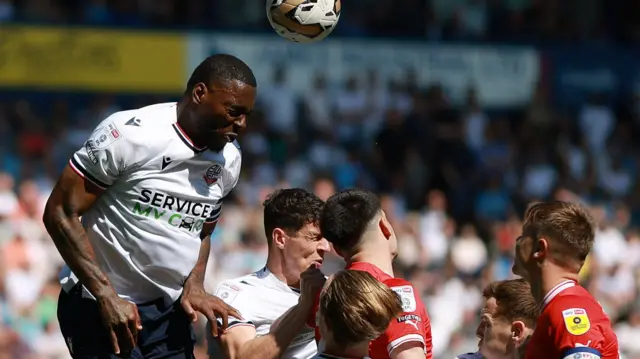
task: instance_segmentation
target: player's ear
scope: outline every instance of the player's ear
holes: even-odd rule
[[[542,237],[539,238],[534,241],[533,254],[533,255],[535,259],[539,260],[543,260],[548,252],[548,246],[549,244],[546,238]]]
[[[195,86],[192,93],[192,102],[196,104],[199,104],[203,102],[203,97],[207,94],[208,90],[205,84],[203,83],[199,83],[195,85]]]
[[[283,249],[286,243],[286,236],[285,232],[281,229],[279,228],[275,228],[272,233],[272,242],[277,248],[282,249]]]
[[[517,349],[525,340],[528,335],[526,325],[521,321],[515,321],[512,323],[511,330],[511,339]]]
[[[390,239],[393,234],[392,228],[385,215],[384,211],[381,211],[381,214],[379,222],[379,226],[383,234],[387,240]]]

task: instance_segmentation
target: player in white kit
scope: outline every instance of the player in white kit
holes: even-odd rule
[[[108,358],[112,357],[151,358],[193,358],[194,338],[191,325],[199,311],[211,320],[221,317],[224,328],[228,315],[239,315],[234,309],[215,297],[206,293],[203,286],[204,274],[210,249],[210,236],[221,213],[223,199],[235,186],[240,175],[241,155],[236,139],[254,105],[256,93],[256,80],[248,65],[231,55],[214,55],[204,60],[193,72],[180,102],[155,105],[129,111],[117,112],[100,123],[84,146],[73,155],[49,198],[43,219],[47,229],[68,267],[61,275],[62,289],[58,307],[60,326],[73,358]]]
[[[264,202],[264,226],[269,249],[266,267],[252,274],[220,283],[215,294],[239,311],[244,319],[234,318],[230,319],[228,329],[217,339],[209,337],[209,354],[211,359],[225,357],[229,359],[273,359],[277,358],[292,359],[305,359],[313,357],[317,351],[313,330],[305,325],[306,321],[314,307],[316,298],[325,281],[325,277],[319,269],[325,253],[330,249],[328,242],[321,235],[318,222],[324,202],[316,196],[302,189],[285,189],[276,191]],[[275,320],[282,316],[276,328],[271,329]]]

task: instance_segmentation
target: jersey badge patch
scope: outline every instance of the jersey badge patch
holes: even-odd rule
[[[206,171],[203,177],[203,178],[209,187],[210,186],[216,183],[220,177],[222,173],[222,168],[223,167],[218,164],[217,164],[210,166]]]
[[[102,149],[107,147],[122,137],[119,131],[113,123],[108,125],[100,128],[95,131],[90,140],[92,142],[94,149]]]
[[[412,286],[408,285],[403,286],[393,287],[390,288],[400,297],[402,303],[402,307],[404,312],[414,312],[417,306],[414,292]]]
[[[241,289],[234,285],[231,285],[221,284],[216,291],[215,296],[219,297],[220,298],[225,302],[230,305],[232,302],[237,296],[240,293]]]
[[[579,308],[570,308],[572,309],[563,310],[562,313],[566,328],[569,333],[573,335],[582,335],[589,331],[590,327],[590,322],[589,318],[585,309]]]

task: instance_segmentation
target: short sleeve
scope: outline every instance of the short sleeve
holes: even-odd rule
[[[85,143],[72,157],[70,161],[71,168],[79,175],[102,189],[107,189],[119,176],[126,166],[126,154],[132,150],[127,148],[127,142],[122,133],[116,126],[115,123],[108,118],[99,125],[93,132],[90,137]]]
[[[214,295],[220,298],[227,304],[236,309],[241,315],[243,319],[236,318],[231,316],[228,317],[228,324],[227,331],[238,326],[250,326],[255,328],[253,310],[256,302],[251,300],[251,295],[246,292],[236,284],[224,282],[217,287]],[[218,346],[217,341],[213,336],[211,330],[211,323],[208,323],[206,333],[208,344],[208,349],[209,355],[214,357],[220,350]],[[222,320],[218,317],[217,320],[218,327],[222,327]]]
[[[211,211],[207,216],[205,223],[209,224],[216,223],[219,219],[222,212],[222,200],[221,200],[212,207]]]
[[[426,326],[429,320],[426,316],[426,312],[421,299],[417,296],[413,287],[409,282],[394,279],[394,283],[387,283],[392,290],[397,293],[402,302],[403,311],[396,319],[392,321],[387,329],[379,339],[383,338],[386,342],[386,348],[389,354],[396,348],[401,345],[408,342],[420,342],[425,347],[425,351],[428,349],[425,341],[426,333]]]
[[[554,345],[557,352],[561,353],[560,358],[565,358],[569,359],[576,358],[579,353],[583,359],[598,359],[602,357],[601,351],[604,341],[604,336],[596,326],[592,325],[590,315],[595,315],[594,310],[589,303],[582,300],[578,297],[568,296],[560,296],[550,303],[549,311],[551,328]]]

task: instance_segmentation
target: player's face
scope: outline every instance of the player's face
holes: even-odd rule
[[[512,269],[513,274],[520,276],[531,283],[532,278],[535,277],[536,268],[537,268],[536,262],[533,257],[533,245],[534,239],[528,235],[521,235],[516,241],[514,263]]]
[[[203,143],[212,150],[219,151],[229,142],[233,142],[242,131],[246,128],[247,118],[253,109],[256,95],[256,88],[239,81],[235,80],[222,83],[216,83],[210,88],[201,83],[197,85],[193,93],[193,102],[197,105],[196,112],[199,134]]]
[[[478,346],[481,353],[484,359],[499,359],[512,357],[515,349],[512,339],[512,324],[505,317],[496,316],[497,310],[497,303],[495,298],[489,298],[486,302],[482,310],[481,320],[476,332],[477,337],[480,339]]]
[[[301,273],[315,263],[319,267],[321,266],[325,253],[330,250],[328,241],[322,237],[319,227],[314,224],[307,224],[299,231],[293,235],[288,237],[283,248],[285,265],[284,268],[286,278],[299,278]]]

